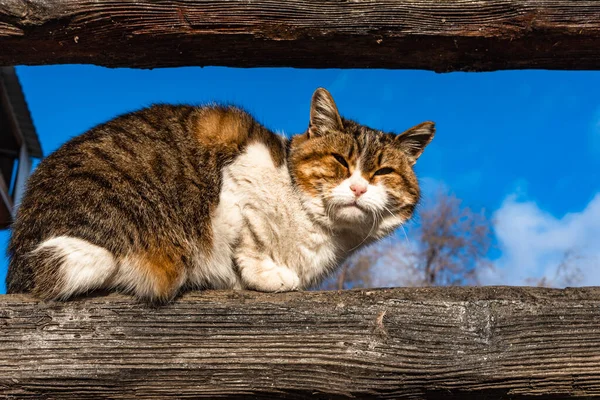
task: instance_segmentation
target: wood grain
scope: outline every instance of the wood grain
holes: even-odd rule
[[[553,69],[600,69],[600,2],[592,0],[346,0],[79,0],[0,0],[0,65],[86,63],[114,67],[133,67],[146,68],[191,65],[218,65],[242,67],[275,66],[326,68],[405,68],[441,71],[475,71],[530,68]]]
[[[600,395],[600,288],[557,290],[546,289],[489,287],[485,288],[400,289],[266,294],[253,292],[205,291],[186,295],[165,307],[149,307],[124,296],[95,297],[63,303],[40,302],[25,295],[0,296],[0,396],[15,398],[114,398],[248,398],[249,394],[259,398],[456,398],[491,399],[518,398],[586,398]]]

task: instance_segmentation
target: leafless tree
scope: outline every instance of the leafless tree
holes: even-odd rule
[[[420,218],[420,225],[417,231],[418,237],[418,246],[415,260],[417,264],[416,269],[422,272],[423,285],[432,286],[463,285],[478,285],[478,273],[481,268],[491,268],[491,264],[485,259],[492,241],[490,221],[483,212],[474,212],[468,207],[462,206],[461,200],[454,196],[440,192],[419,214]]]

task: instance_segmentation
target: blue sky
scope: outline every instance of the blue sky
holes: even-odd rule
[[[213,101],[237,104],[245,108],[271,129],[292,134],[304,131],[308,122],[310,96],[316,87],[322,86],[330,90],[343,115],[375,128],[398,132],[427,119],[437,123],[437,136],[417,164],[417,172],[426,186],[444,185],[473,208],[484,208],[498,219],[497,228],[501,232],[500,255],[512,277],[524,268],[538,275],[545,273],[545,259],[565,242],[583,245],[593,258],[600,255],[600,243],[590,235],[600,231],[600,212],[596,213],[596,204],[600,207],[600,155],[600,72],[546,71],[509,71],[486,73],[460,73],[438,74],[426,71],[355,70],[245,69],[207,67],[147,70],[109,69],[91,66],[69,65],[65,66],[23,67],[17,68],[45,154],[50,153],[71,137],[115,116],[157,102],[202,104]],[[558,244],[540,250],[545,253],[525,261],[514,248],[519,243],[550,242],[542,237],[552,230]],[[504,275],[502,282],[519,284],[518,279]],[[0,275],[5,274],[6,260],[0,264]],[[1,233],[0,243],[5,246],[7,234]],[[587,283],[600,284],[599,277],[591,279]],[[515,269],[514,264],[527,263]]]

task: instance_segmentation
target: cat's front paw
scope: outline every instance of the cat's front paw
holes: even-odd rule
[[[300,279],[297,273],[286,267],[278,266],[271,262],[267,261],[260,264],[256,270],[252,269],[251,270],[245,269],[242,273],[242,275],[247,287],[253,289],[266,292],[282,292],[298,290],[300,289]]]
[[[299,289],[300,283],[300,279],[296,273],[288,268],[282,267],[276,267],[269,275],[267,279],[271,279],[270,286],[275,289],[271,291],[277,292],[294,291]]]

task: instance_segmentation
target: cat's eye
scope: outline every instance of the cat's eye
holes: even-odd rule
[[[331,155],[342,165],[347,169],[349,169],[348,163],[347,162],[344,157],[339,154],[334,153],[334,154]]]
[[[385,175],[393,173],[395,171],[391,168],[387,167],[377,170],[374,174],[374,176]]]

